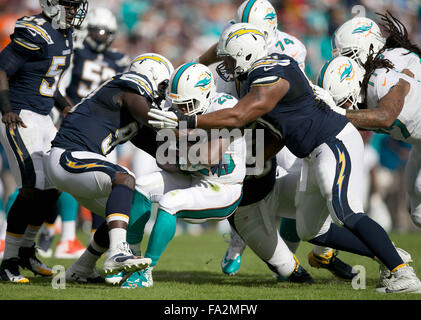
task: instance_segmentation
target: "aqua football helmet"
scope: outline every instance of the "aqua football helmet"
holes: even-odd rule
[[[334,57],[342,55],[349,57],[357,61],[362,66],[366,61],[371,49],[376,53],[384,46],[385,40],[381,33],[379,26],[372,20],[364,17],[356,17],[347,21],[336,30],[332,38],[332,53]]]
[[[176,69],[170,79],[167,92],[166,98],[169,103],[180,108],[182,110],[188,115],[200,114],[206,111],[210,105],[216,91],[214,79],[210,69],[206,65],[195,63],[186,63]]]
[[[165,99],[165,95],[168,85],[169,79],[174,70],[172,63],[166,58],[160,54],[152,53],[146,53],[141,55],[140,55],[133,59],[130,65],[129,70],[134,71],[147,77],[151,84],[153,89],[153,93],[155,101],[155,107],[160,108],[161,102]]]
[[[109,9],[105,8],[95,8],[90,11],[87,17],[87,35],[86,40],[91,49],[97,52],[102,52],[108,48],[112,43],[116,37],[117,27],[117,20],[115,16]]]
[[[54,27],[61,29],[66,29],[72,26],[75,27],[79,27],[82,23],[85,18],[88,11],[88,0],[39,0],[40,6],[44,14],[48,17],[52,19],[53,28]]]
[[[260,30],[263,31],[267,38],[268,47],[269,46],[273,45],[276,38],[277,24],[277,16],[276,12],[274,8],[270,2],[266,0],[247,0],[241,4],[236,13],[235,18],[235,22],[240,23],[248,23],[252,24]]]
[[[321,87],[329,92],[332,96],[334,101],[338,107],[358,109],[358,103],[362,103],[361,90],[361,85],[364,75],[364,71],[354,59],[342,56],[340,56],[332,59],[323,66],[319,75],[317,85]]]

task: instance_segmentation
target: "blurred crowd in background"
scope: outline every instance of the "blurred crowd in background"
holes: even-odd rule
[[[119,24],[118,35],[112,46],[132,57],[147,52],[156,52],[162,54],[171,60],[175,67],[197,57],[211,45],[217,41],[221,31],[232,18],[243,0],[89,0],[89,7],[107,7],[117,16]],[[421,1],[414,0],[271,0],[278,14],[279,29],[298,37],[307,47],[306,74],[315,82],[321,66],[331,57],[331,37],[336,28],[351,17],[361,15],[379,21],[376,12],[390,11],[402,21],[407,28],[412,41],[421,46]],[[411,146],[391,139],[386,135],[368,133],[365,137],[367,148],[367,176],[370,177],[366,204],[368,213],[386,229],[400,232],[418,230],[413,224],[408,215],[405,204],[403,169]],[[6,45],[13,30],[16,19],[24,15],[40,13],[39,0],[0,0],[0,50]],[[8,173],[7,164],[4,156],[2,174],[5,188],[4,199],[14,190],[14,180]]]

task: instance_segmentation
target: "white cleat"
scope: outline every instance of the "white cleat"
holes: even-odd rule
[[[382,263],[380,263],[379,269],[380,277],[378,282],[376,286],[378,288],[384,288],[388,286],[392,280],[393,279],[393,275],[391,271]],[[413,261],[411,255],[407,252],[404,250],[400,248],[396,248],[397,251],[399,255],[402,259],[405,264],[407,264]]]
[[[141,256],[137,256],[133,255],[127,242],[119,243],[115,248],[110,248],[107,254],[107,258],[105,262],[103,267],[106,274],[115,274],[121,271],[132,272],[138,271],[144,269],[149,266],[153,261],[149,258],[145,258]]]
[[[393,275],[392,279],[387,287],[381,288],[376,289],[377,292],[386,293],[421,293],[421,282],[416,275],[412,267],[404,266],[392,273]]]
[[[74,263],[67,269],[65,275],[66,281],[72,282],[76,282],[85,284],[90,283],[101,283],[105,282],[104,278],[94,269],[86,269],[79,266],[75,263]]]

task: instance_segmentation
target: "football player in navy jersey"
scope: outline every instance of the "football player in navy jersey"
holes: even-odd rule
[[[6,151],[9,163],[19,189],[19,194],[9,213],[4,257],[0,269],[0,278],[5,281],[25,283],[30,281],[19,273],[19,266],[29,269],[35,274],[46,276],[52,275],[52,270],[36,259],[34,241],[38,230],[44,221],[47,214],[53,209],[59,193],[46,179],[43,168],[43,155],[50,149],[56,130],[49,114],[54,105],[63,111],[71,105],[58,92],[57,87],[60,76],[69,65],[73,46],[72,39],[73,26],[81,24],[87,12],[87,0],[39,0],[43,13],[33,16],[25,16],[18,20],[11,38],[11,42],[0,54],[0,106],[3,117],[0,126],[0,136],[1,142]]]
[[[87,35],[81,46],[75,46],[70,68],[65,72],[71,74],[70,82],[65,90],[65,94],[73,104],[79,103],[81,99],[85,97],[96,88],[104,81],[116,74],[126,71],[130,63],[129,57],[122,53],[114,49],[109,48],[114,40],[116,35],[117,27],[117,22],[116,18],[112,12],[105,8],[93,8],[89,13],[85,22],[87,30]]]
[[[96,281],[99,277],[95,270],[96,261],[107,250],[107,257],[104,263],[105,273],[114,274],[124,270],[129,272],[144,269],[151,263],[151,259],[133,255],[126,240],[126,236],[135,185],[135,177],[129,170],[110,161],[106,156],[118,145],[128,141],[148,152],[152,148],[151,154],[155,155],[153,145],[156,140],[156,131],[146,125],[148,118],[147,114],[151,106],[158,107],[165,96],[165,90],[168,84],[168,80],[173,70],[171,62],[159,54],[145,54],[139,56],[132,61],[129,71],[110,78],[69,111],[52,143],[52,148],[46,164],[46,171],[49,178],[57,188],[72,195],[82,205],[93,212],[103,215],[106,221],[97,230],[85,253],[66,271],[66,279],[77,281],[83,279],[87,282]]]
[[[303,159],[302,174],[297,192],[297,232],[302,240],[307,240],[315,244],[334,248],[374,258],[383,263],[392,274],[393,280],[387,287],[376,289],[380,292],[411,292],[411,288],[419,288],[413,284],[420,281],[413,270],[405,264],[385,231],[363,212],[361,189],[358,184],[362,180],[363,146],[362,139],[356,128],[343,116],[337,114],[322,101],[316,99],[307,79],[293,59],[285,55],[274,54],[267,56],[265,35],[250,24],[238,23],[227,28],[220,37],[218,47],[218,55],[224,58],[224,62],[227,72],[235,77],[246,76],[248,83],[248,93],[231,109],[218,111],[203,115],[187,116],[175,108],[171,111],[150,110],[149,115],[155,119],[149,122],[156,127],[177,128],[180,121],[186,121],[188,128],[241,128],[257,119],[284,140],[285,146],[296,156]],[[330,224],[329,215],[336,224]]]

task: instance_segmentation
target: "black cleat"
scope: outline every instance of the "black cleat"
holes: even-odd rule
[[[47,276],[52,276],[53,274],[52,270],[38,259],[35,254],[36,252],[35,243],[33,246],[28,248],[24,247],[20,247],[19,250],[20,266],[27,269],[31,271],[36,275]]]
[[[311,266],[317,268],[321,268],[326,269],[332,273],[336,277],[341,280],[346,281],[351,281],[358,273],[352,272],[352,267],[341,260],[337,257],[338,251],[333,252],[333,249],[326,255],[316,255],[312,250],[308,255],[308,261]]]
[[[15,257],[17,258],[12,258],[3,260],[0,266],[0,278],[2,281],[6,281],[16,283],[29,283],[29,279],[28,279],[20,274],[19,269],[19,258]]]
[[[310,274],[301,266],[299,260],[295,257],[297,256],[293,255],[296,263],[295,268],[291,275],[287,278],[281,276],[281,275],[277,274],[277,280],[280,282],[285,282],[285,281],[293,283],[303,283],[312,284],[315,282],[314,281]]]

